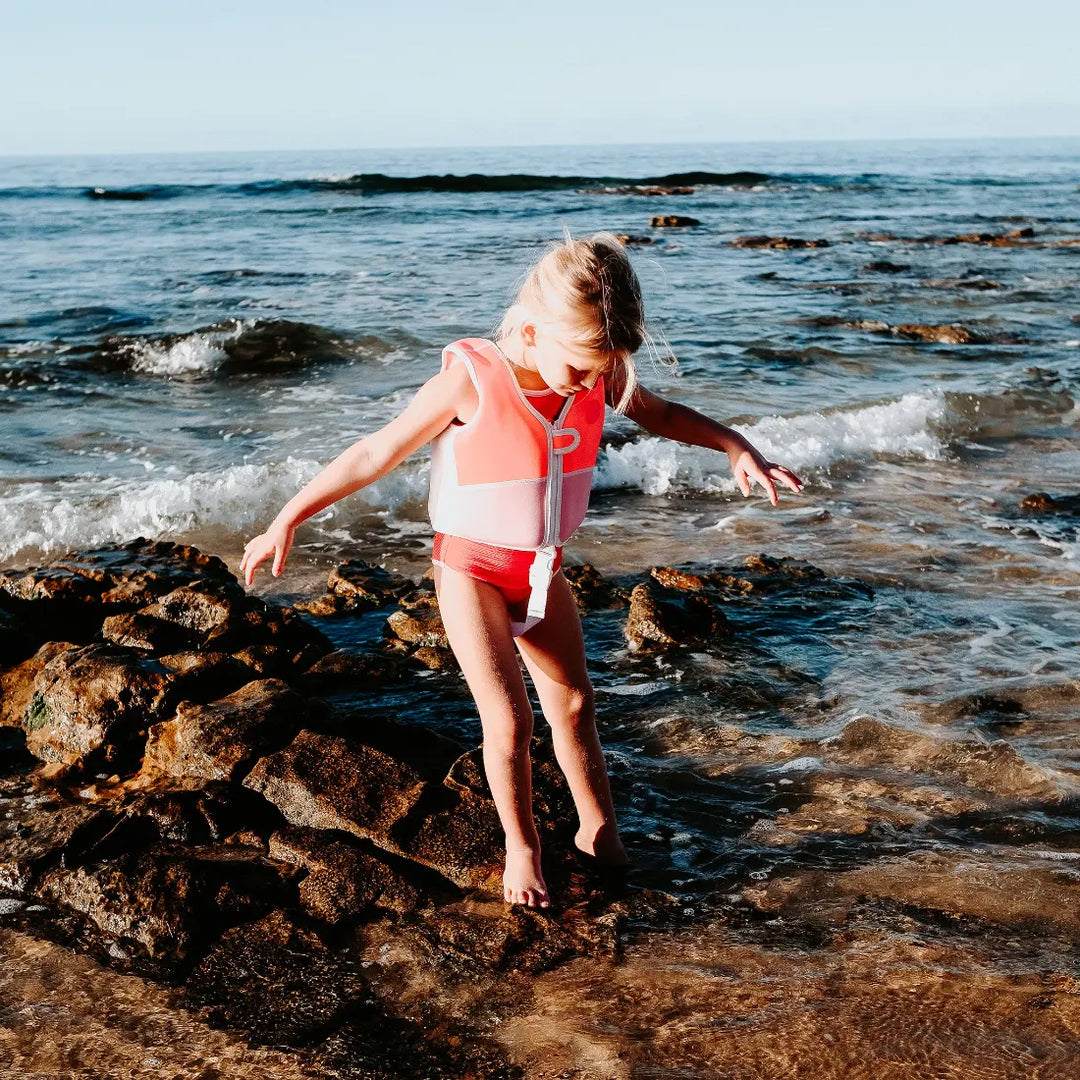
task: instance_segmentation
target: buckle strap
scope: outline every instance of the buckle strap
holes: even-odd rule
[[[531,589],[528,602],[527,615],[532,618],[543,619],[546,610],[547,596],[553,573],[554,561],[558,551],[553,545],[538,549],[529,570],[529,581]]]

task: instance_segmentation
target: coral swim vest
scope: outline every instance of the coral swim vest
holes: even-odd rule
[[[556,550],[574,533],[586,514],[603,426],[605,401],[602,376],[591,389],[568,396],[551,423],[531,404],[519,385],[508,360],[490,340],[470,337],[451,343],[442,352],[442,371],[458,360],[465,365],[479,397],[478,409],[468,423],[452,423],[433,440],[428,508],[433,528],[438,532],[505,548],[536,552],[529,574],[528,628],[543,618]]]

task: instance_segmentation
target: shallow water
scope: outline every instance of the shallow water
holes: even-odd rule
[[[705,564],[737,573],[758,552],[811,564],[825,575],[729,599],[730,645],[664,659],[629,653],[619,611],[590,614],[586,634],[617,806],[638,883],[674,894],[693,912],[687,932],[635,930],[624,964],[609,971],[588,960],[529,984],[530,1004],[498,1036],[512,1058],[539,1076],[572,1067],[595,1076],[1061,1076],[1076,1056],[1075,915],[1080,887],[1080,553],[1076,513],[1021,511],[1025,494],[1076,495],[1080,461],[1080,255],[1076,189],[1080,143],[1038,142],[674,147],[0,162],[0,232],[14,256],[0,323],[0,560],[23,566],[72,548],[142,535],[189,540],[236,563],[244,542],[301,484],[351,440],[383,423],[437,367],[439,347],[457,335],[488,334],[525,262],[563,226],[653,235],[656,243],[632,249],[657,331],[681,362],[678,374],[642,365],[648,383],[733,425],[805,479],[803,494],[742,500],[718,454],[656,441],[612,417],[590,516],[567,552],[611,575],[638,574],[653,565]],[[287,601],[317,593],[330,566],[356,555],[419,577],[428,565],[424,456],[302,528],[285,578],[261,578],[256,591]],[[637,178],[691,168],[760,170],[769,181],[664,197],[579,191],[378,191],[283,181],[365,173],[511,172]],[[480,736],[470,702],[435,676],[356,705]],[[916,342],[859,322],[961,324],[985,340],[955,345]],[[1009,247],[867,239],[865,232],[911,238],[1030,228],[1033,243]],[[829,239],[831,247],[789,251],[731,249],[727,240],[753,233]],[[326,627],[343,642],[373,640],[381,631],[380,614]],[[145,188],[172,185],[141,202],[88,199],[86,187]],[[695,230],[649,230],[651,213],[695,215]],[[822,1032],[836,1039],[835,1053],[821,1058]]]

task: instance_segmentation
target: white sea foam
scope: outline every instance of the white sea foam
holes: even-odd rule
[[[936,390],[907,394],[893,402],[833,412],[806,414],[789,417],[771,416],[739,429],[762,453],[798,472],[811,469],[824,470],[840,460],[861,460],[881,452],[927,459],[939,459],[945,447],[929,425],[945,415],[945,396]],[[712,451],[647,436],[616,448],[609,446],[598,465],[596,488],[636,487],[650,495],[664,494],[674,486],[709,491],[732,491],[736,489],[726,458]]]
[[[212,528],[236,529],[240,533],[262,525],[326,463],[290,457],[274,465],[238,464],[218,471],[196,472],[185,477],[147,479],[87,476],[49,483],[24,483],[0,496],[0,559],[10,560],[31,549],[47,553],[129,540],[134,537],[169,538]],[[427,490],[427,462],[405,466],[317,516],[317,521],[338,528],[351,521],[359,510],[393,510],[400,505],[420,499]]]
[[[202,333],[192,333],[167,348],[148,342],[138,342],[132,346],[132,370],[145,373],[175,376],[211,374],[227,357],[218,339]]]

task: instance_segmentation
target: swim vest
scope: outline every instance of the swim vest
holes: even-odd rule
[[[452,423],[433,440],[428,507],[432,526],[438,532],[496,546],[537,552],[530,570],[529,626],[543,618],[557,548],[568,540],[586,515],[603,425],[605,401],[602,377],[591,389],[569,396],[551,423],[533,407],[519,385],[508,360],[490,340],[469,337],[447,345],[442,352],[442,371],[455,362],[464,363],[480,401],[469,423]]]

